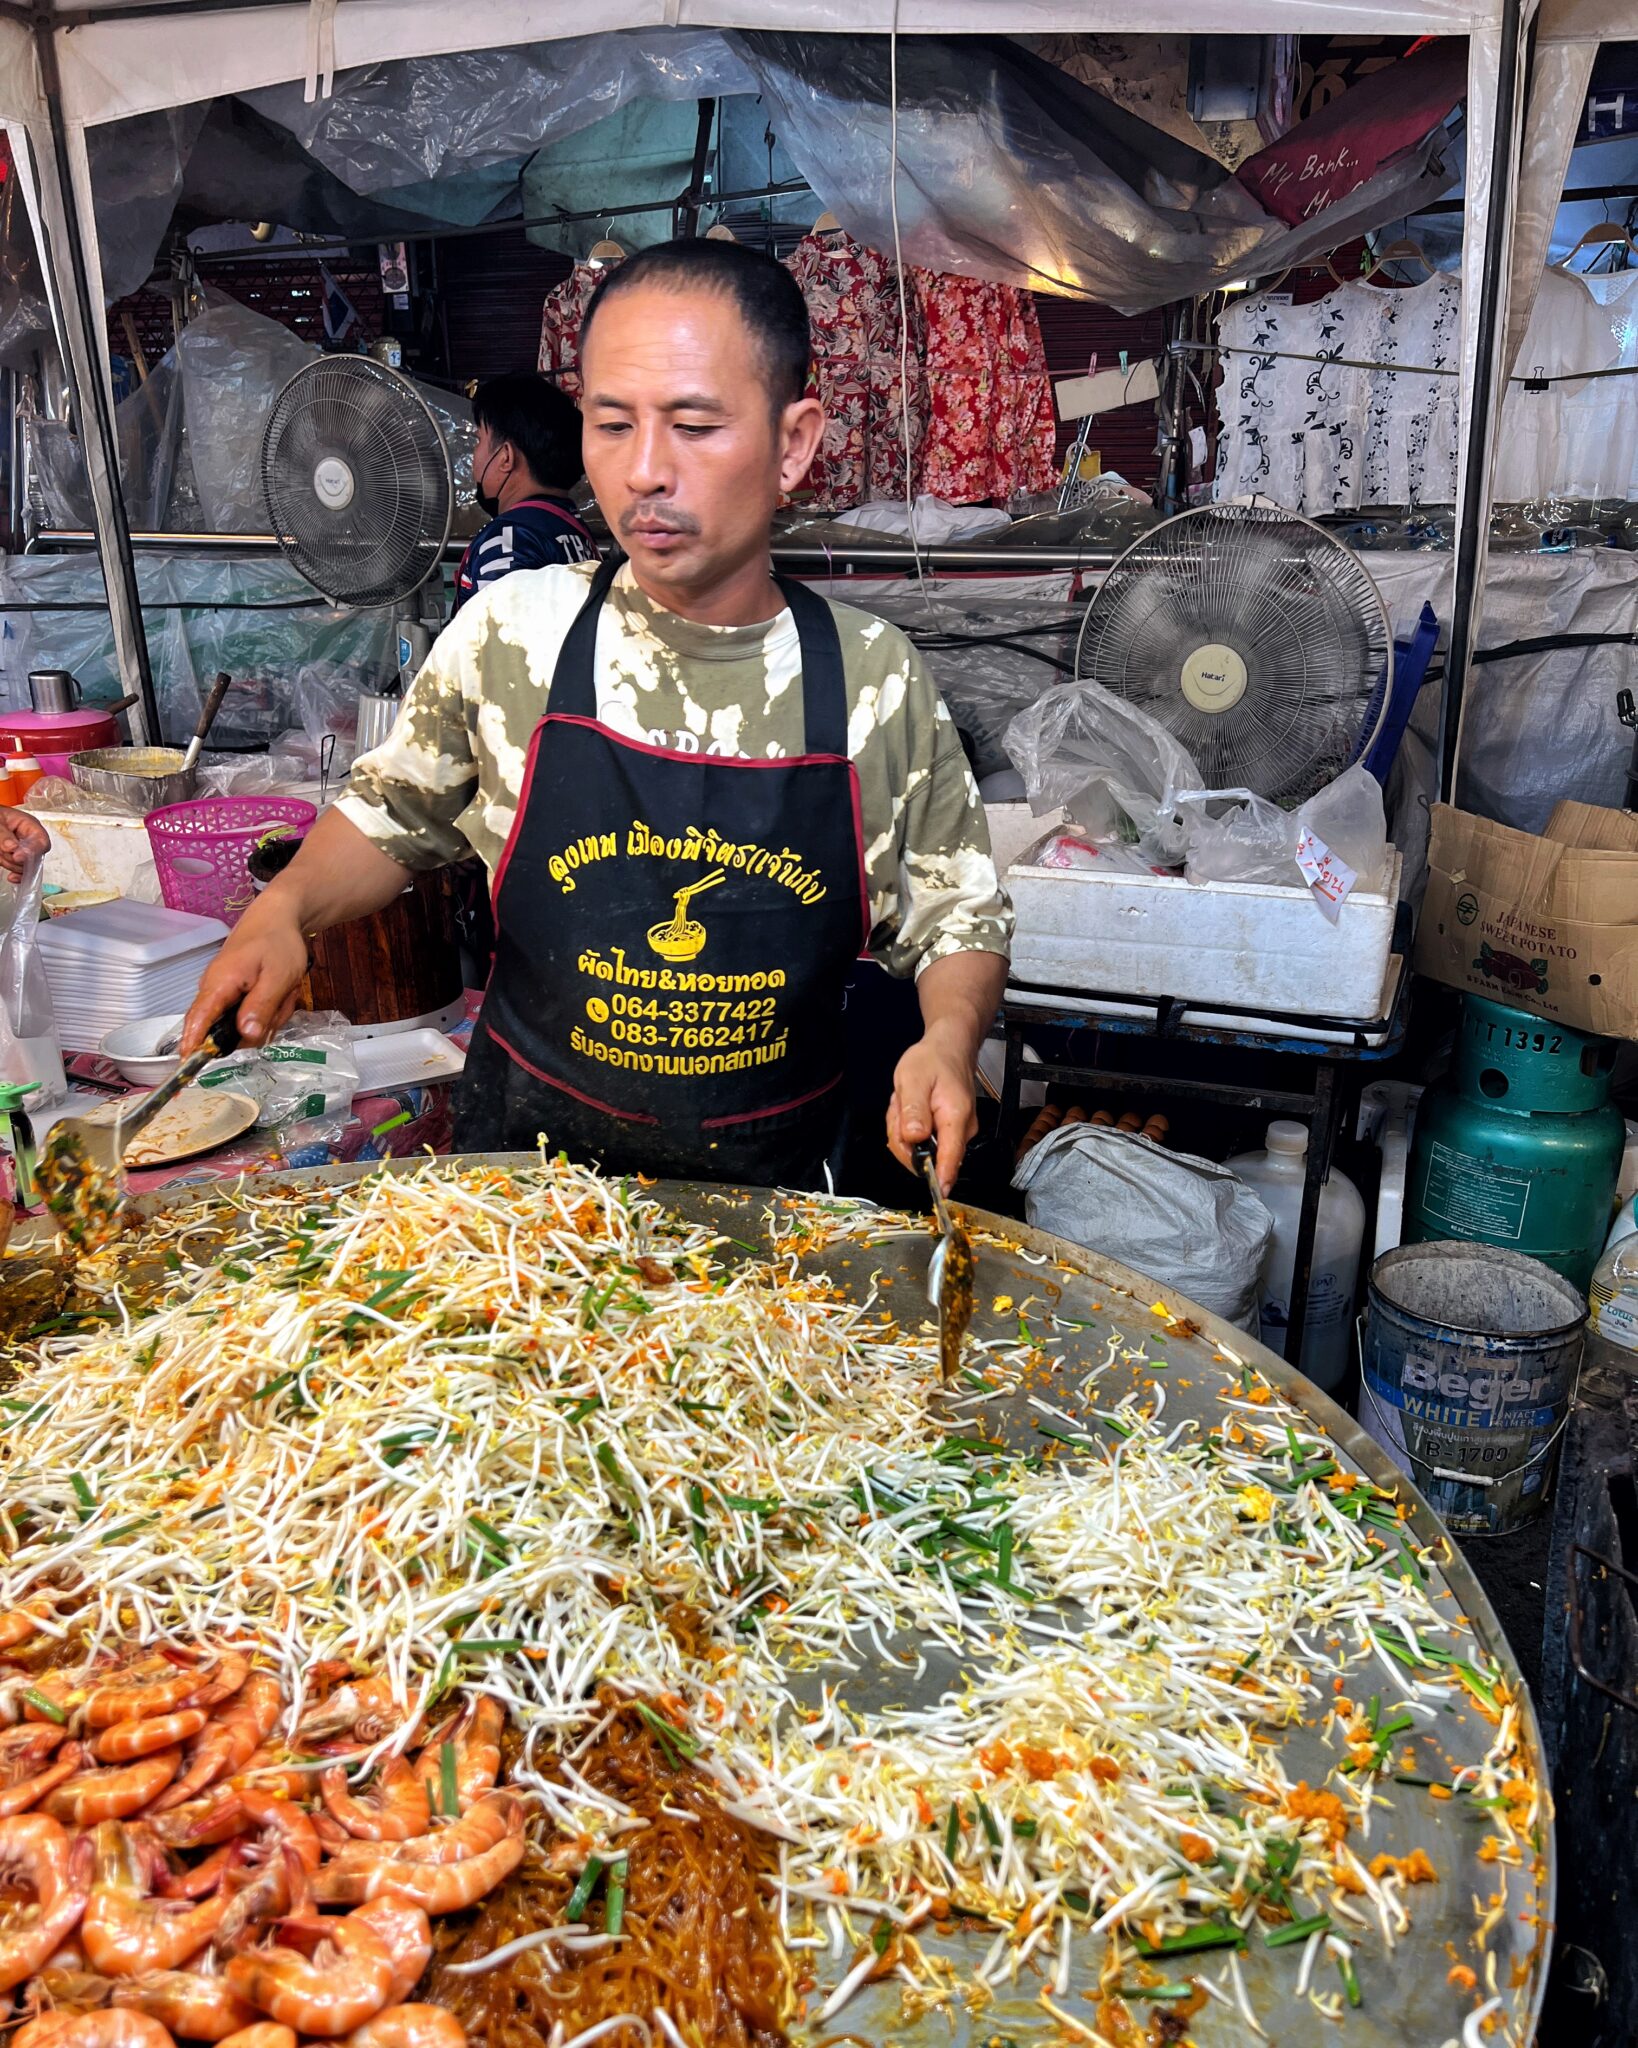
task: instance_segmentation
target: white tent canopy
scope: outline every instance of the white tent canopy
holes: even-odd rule
[[[39,45],[18,11],[0,13],[0,116],[9,130],[49,276],[54,316],[79,389],[108,380],[106,324],[89,310],[101,305],[101,273],[85,140],[87,127],[119,118],[301,79],[310,97],[326,92],[334,72],[385,60],[479,50],[603,29],[705,27],[864,34],[939,35],[1151,30],[1155,11],[1132,0],[601,0],[596,8],[544,12],[535,0],[337,0],[173,10],[135,0],[75,9],[53,0],[64,23],[50,34],[59,90],[55,132]],[[1488,521],[1490,452],[1496,414],[1488,396],[1523,331],[1599,39],[1638,32],[1638,0],[1542,0],[1528,124],[1524,115],[1522,44],[1538,0],[1185,0],[1166,14],[1167,33],[1366,33],[1468,36],[1468,174],[1463,256],[1462,446],[1476,417],[1486,461],[1463,480],[1456,589],[1478,595]],[[125,687],[135,688],[135,656],[114,587],[120,566],[109,535],[116,489],[85,434]],[[86,292],[77,295],[67,257],[75,225],[85,253]],[[1476,616],[1452,622],[1456,650],[1471,648]],[[1498,292],[1486,294],[1487,250],[1500,258]],[[1486,361],[1479,362],[1486,301],[1494,305]],[[1518,264],[1513,274],[1514,195],[1518,177]],[[1498,95],[1508,79],[1515,81],[1498,126]]]

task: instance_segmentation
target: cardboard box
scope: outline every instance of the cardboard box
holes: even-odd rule
[[[1438,981],[1589,1032],[1616,1037],[1638,1037],[1638,838],[1629,815],[1576,803],[1559,804],[1544,836],[1531,835],[1442,805],[1434,806],[1429,854],[1430,879],[1417,936],[1415,967]]]

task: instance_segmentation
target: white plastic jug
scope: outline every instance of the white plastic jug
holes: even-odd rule
[[[1366,1220],[1363,1201],[1352,1183],[1333,1166],[1321,1190],[1301,1353],[1295,1364],[1322,1389],[1335,1390],[1347,1372],[1352,1336],[1356,1280]],[[1277,1120],[1266,1127],[1265,1150],[1236,1155],[1225,1164],[1260,1196],[1276,1221],[1265,1259],[1262,1280],[1261,1338],[1274,1351],[1284,1353],[1309,1133],[1301,1123]]]

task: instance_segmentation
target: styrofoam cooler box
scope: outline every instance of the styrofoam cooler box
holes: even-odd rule
[[[1395,851],[1387,887],[1380,891],[1353,890],[1343,903],[1335,926],[1328,922],[1306,887],[1242,883],[1194,883],[1180,877],[1040,867],[1030,861],[1045,839],[1038,836],[1026,855],[1007,868],[1006,882],[1017,916],[1011,970],[1012,980],[1049,989],[1165,997],[1268,1011],[1350,1019],[1372,1019],[1380,1014],[1390,958],[1402,862]]]

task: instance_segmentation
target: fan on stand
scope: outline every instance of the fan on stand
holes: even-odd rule
[[[1389,619],[1377,588],[1351,550],[1305,519],[1269,506],[1222,506],[1191,509],[1150,530],[1117,560],[1089,605],[1077,646],[1076,679],[1094,681],[1156,719],[1191,754],[1210,788],[1246,788],[1289,809],[1298,806],[1361,757],[1377,730],[1391,694],[1393,646]]]
[[[269,417],[262,448],[262,481],[272,532],[286,558],[308,582],[338,605],[393,608],[418,600],[410,615],[398,622],[399,675],[379,705],[360,699],[360,748],[385,734],[397,712],[398,691],[419,666],[442,619],[440,602],[427,590],[448,539],[455,499],[449,452],[436,418],[409,380],[367,356],[329,356],[305,366],[281,390]]]

